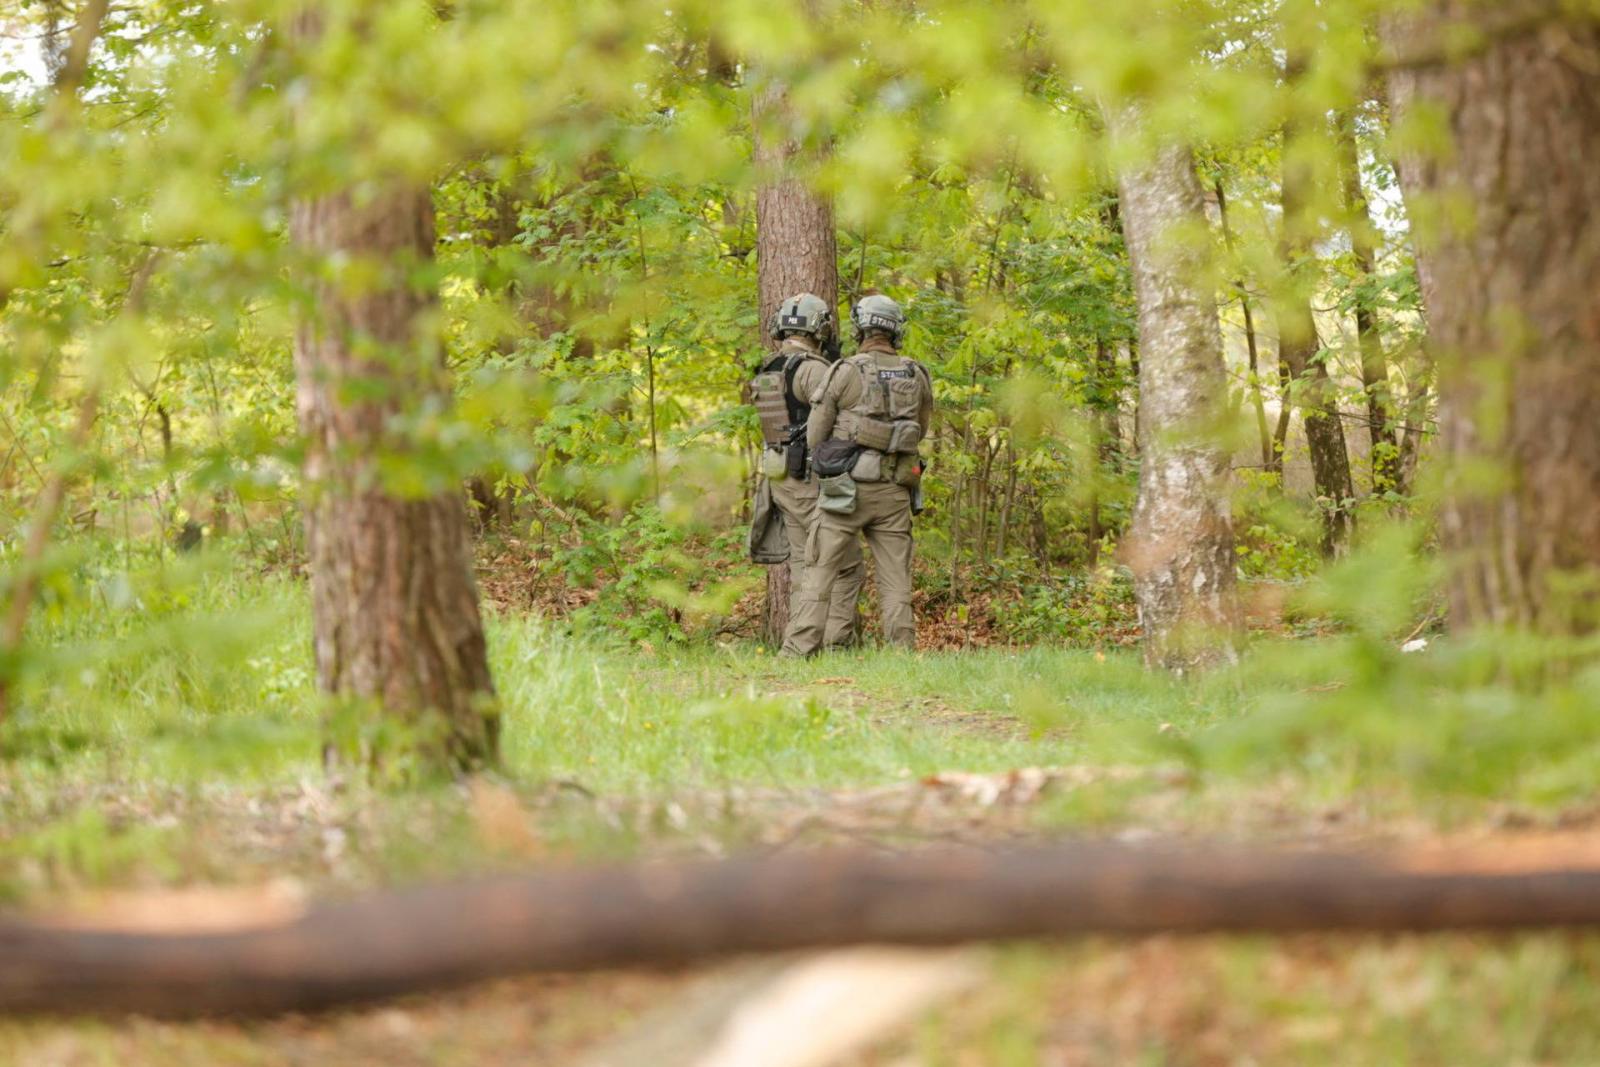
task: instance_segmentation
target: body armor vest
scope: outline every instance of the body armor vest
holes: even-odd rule
[[[915,361],[896,353],[880,350],[859,353],[844,361],[840,366],[860,375],[864,387],[852,406],[839,411],[832,436],[880,453],[903,454],[915,453],[923,435],[919,418],[924,398],[931,390],[926,371]]]
[[[792,443],[798,436],[802,443],[810,407],[795,395],[794,378],[805,359],[818,357],[804,349],[782,349],[760,368],[750,385],[750,395],[758,413],[764,442],[768,448],[782,448]]]

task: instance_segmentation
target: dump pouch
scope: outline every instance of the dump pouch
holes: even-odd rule
[[[758,486],[752,512],[752,521],[748,539],[748,550],[752,562],[764,565],[778,565],[788,561],[790,552],[783,513],[774,502],[769,481],[763,480]]]
[[[819,481],[818,509],[837,514],[849,514],[855,511],[857,500],[857,488],[855,480],[848,472],[832,476],[822,477]]]
[[[915,420],[901,420],[893,423],[889,443],[884,450],[900,454],[914,453],[922,438],[922,428]]]
[[[816,448],[812,457],[812,470],[822,479],[848,474],[858,457],[863,451],[861,446],[850,441],[835,438],[826,441]]]

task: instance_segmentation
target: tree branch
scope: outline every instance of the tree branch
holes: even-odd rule
[[[108,0],[86,0],[84,8],[80,14],[71,36],[63,63],[55,78],[53,89],[58,97],[72,97],[83,84],[88,68],[88,63],[93,44],[99,35],[110,5]]]
[[[1005,851],[953,850],[893,855],[846,849],[719,861],[650,863],[542,872],[379,893],[296,913],[269,912],[225,931],[140,933],[72,925],[0,921],[0,1012],[141,1013],[172,1017],[262,1015],[319,1009],[450,987],[508,974],[673,964],[734,954],[863,943],[939,945],[981,940],[1108,934],[1331,931],[1372,932],[1579,927],[1600,924],[1600,865],[1566,856],[1559,867],[1522,868],[1503,853],[1436,853],[1430,857],[1247,850],[1198,844],[1141,846],[1084,842]]]

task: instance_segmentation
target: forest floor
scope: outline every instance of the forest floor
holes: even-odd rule
[[[1381,699],[1360,649],[1285,666],[1284,653],[1258,652],[1235,674],[1196,685],[1150,679],[1128,652],[1048,648],[840,653],[804,663],[776,660],[749,643],[607,646],[535,617],[498,616],[490,636],[505,717],[505,771],[473,782],[428,786],[332,778],[320,771],[301,591],[290,582],[202,589],[169,607],[169,637],[132,636],[104,618],[59,624],[61,644],[95,656],[35,687],[0,794],[0,885],[23,910],[118,915],[133,926],[260,908],[381,884],[608,855],[716,855],[844,842],[893,849],[1076,833],[1136,839],[1172,835],[1301,843],[1530,842],[1553,852],[1600,846],[1594,804],[1542,801],[1538,775],[1513,796],[1437,759],[1424,743],[1390,766],[1353,740],[1293,747],[1306,714],[1337,717]],[[1549,934],[1521,936],[1203,938],[984,947],[973,955],[983,977],[963,995],[929,1007],[849,1062],[863,1065],[1314,1064],[1575,1064],[1600,1062],[1600,938]],[[682,970],[521,979],[329,1016],[258,1023],[40,1020],[0,1022],[0,1065],[409,1064],[599,1063],[621,1034],[688,1009],[700,990],[744,981],[749,962]],[[178,627],[214,643],[170,641]]]

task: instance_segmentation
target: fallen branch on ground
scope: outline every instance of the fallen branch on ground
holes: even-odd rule
[[[1234,932],[1503,930],[1600,924],[1600,863],[1568,859],[1557,869],[1508,868],[1503,856],[1480,853],[1432,854],[1424,865],[1414,858],[1203,847],[1080,843],[1009,851],[958,850],[892,855],[843,850],[713,862],[663,862],[551,871],[380,893],[225,932],[151,934],[13,920],[0,923],[0,1012],[141,1013],[173,1017],[253,1015],[324,1009],[514,974],[680,963],[733,954],[873,942],[912,945],[1071,935]]]

